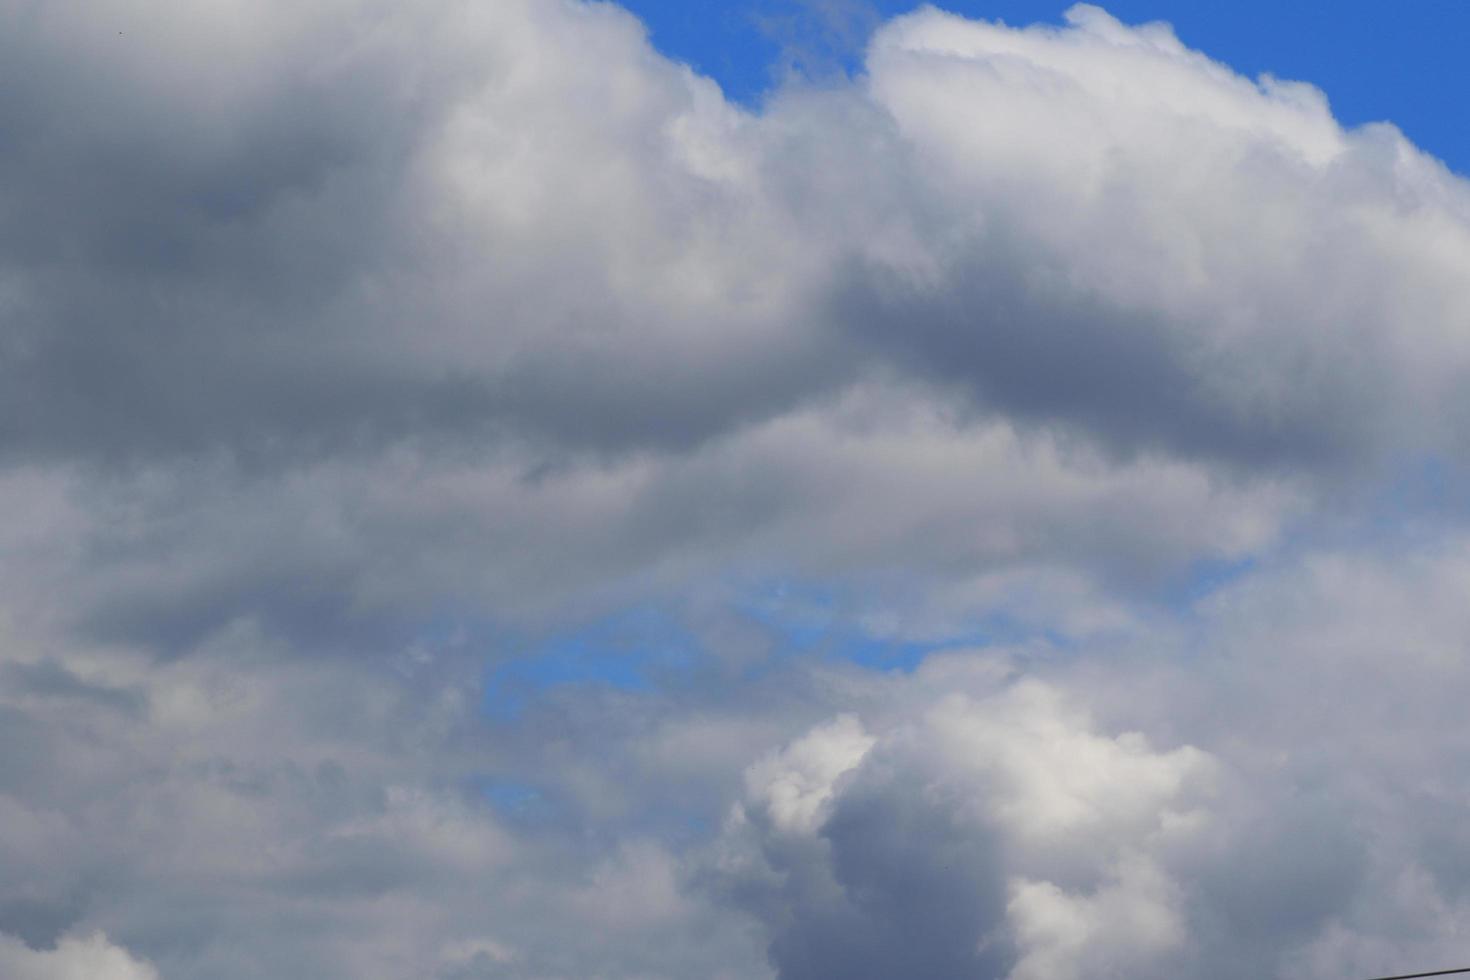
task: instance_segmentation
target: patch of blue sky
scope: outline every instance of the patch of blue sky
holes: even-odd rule
[[[480,781],[478,788],[481,797],[503,816],[525,816],[545,807],[547,802],[541,791],[530,783],[507,777],[486,777]]]
[[[1182,41],[1252,78],[1264,74],[1312,83],[1326,92],[1339,119],[1348,125],[1391,120],[1413,141],[1461,173],[1470,173],[1470,101],[1461,97],[1470,85],[1470,60],[1463,57],[1464,39],[1470,36],[1470,4],[1460,0],[1424,0],[1393,4],[1360,0],[1236,0],[1230,3],[1183,2],[1179,0],[1104,0],[1100,5],[1127,24],[1163,20],[1173,24]],[[719,0],[696,4],[681,0],[626,0],[621,4],[643,19],[657,48],[718,81],[732,99],[755,106],[780,77],[793,49],[851,71],[857,66],[864,35],[852,27],[907,12],[919,5],[907,0]],[[1036,23],[1059,24],[1070,0],[951,0],[936,5],[971,18],[1002,21],[1014,26]]]
[[[621,692],[651,695],[698,679],[714,659],[676,607],[646,606],[634,607],[539,642],[527,642],[513,656],[498,658],[485,675],[482,708],[488,718],[508,722],[517,720],[537,701],[567,687],[600,687]],[[764,627],[774,639],[771,658],[745,665],[747,680],[798,659],[831,663],[844,662],[881,672],[912,672],[933,654],[957,648],[1013,647],[1035,642],[1064,649],[1068,638],[997,611],[981,618],[960,631],[917,641],[869,629],[857,588],[783,581],[745,588],[733,611]],[[499,803],[514,803],[517,798],[513,787]]]
[[[818,647],[829,637],[840,620],[851,615],[850,601],[837,586],[812,583],[797,583],[784,579],[746,587],[735,607],[741,614],[766,627],[781,639],[780,650],[804,652]]]
[[[911,673],[933,654],[955,649],[1010,648],[1038,644],[1063,650],[1071,646],[1070,638],[1053,629],[1022,619],[1003,610],[989,611],[958,628],[919,640],[906,639],[891,630],[871,629],[856,587],[851,590],[813,584],[798,585],[783,581],[753,592],[740,607],[743,614],[767,627],[779,640],[778,648],[783,658],[798,657],[852,663],[875,671]]]
[[[1165,585],[1160,597],[1165,607],[1171,611],[1185,615],[1199,603],[1213,594],[1235,583],[1261,567],[1262,559],[1258,554],[1244,557],[1227,559],[1215,558],[1204,558],[1192,563],[1179,575]]]
[[[591,685],[632,692],[649,691],[667,676],[685,671],[699,660],[704,651],[676,615],[655,606],[635,606],[578,628],[526,646],[521,653],[494,664],[485,680],[484,709],[489,717],[512,720],[520,716],[529,702],[546,692],[571,685]]]
[[[588,845],[617,839],[623,834],[653,835],[673,846],[688,846],[707,839],[718,828],[723,807],[711,808],[709,800],[686,803],[663,800],[660,805],[635,809],[615,819],[604,815],[592,823],[556,791],[554,778],[545,786],[537,785],[535,775],[504,774],[484,775],[475,781],[474,788],[482,802],[490,807],[501,821],[523,831],[547,831],[576,832]]]

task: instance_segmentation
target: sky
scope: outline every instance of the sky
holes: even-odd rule
[[[1357,978],[1462,967],[1470,914],[1470,746],[1462,709],[1470,672],[1470,188],[1455,43],[1470,16],[1462,5],[964,5],[619,5],[568,0],[216,0],[0,0],[0,748],[0,975],[26,980],[652,980]]]

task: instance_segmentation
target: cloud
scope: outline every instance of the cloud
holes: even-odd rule
[[[867,95],[890,117],[930,216],[902,264],[877,259],[856,266],[848,314],[883,348],[912,359],[918,371],[962,385],[991,409],[1083,428],[1114,446],[1150,445],[1253,465],[1311,466],[1394,452],[1445,449],[1457,438],[1438,424],[1459,417],[1458,384],[1466,363],[1457,325],[1466,317],[1466,292],[1453,270],[1465,262],[1470,201],[1462,182],[1385,125],[1346,132],[1335,123],[1320,92],[1300,83],[1246,79],[1180,44],[1164,24],[1129,29],[1095,7],[1079,5],[1068,12],[1069,27],[1016,30],[926,10],[888,24],[871,43]],[[1441,352],[1437,367],[1423,357],[1429,349]]]
[[[1467,546],[1458,538],[1427,548],[1318,550],[1262,568],[1201,600],[1183,617],[1133,623],[1070,652],[1041,643],[937,652],[910,675],[799,659],[700,667],[682,681],[638,692],[576,683],[553,689],[508,722],[478,712],[480,656],[448,639],[408,657],[323,657],[254,628],[234,627],[168,662],[76,644],[42,659],[10,637],[0,736],[19,747],[0,771],[0,918],[34,950],[99,929],[170,976],[574,976],[749,977],[884,976],[914,963],[935,976],[1087,975],[1094,967],[1146,978],[1296,971],[1312,979],[1390,971],[1405,963],[1451,961],[1463,926],[1469,869],[1459,862],[1464,747],[1457,719]],[[505,780],[524,788],[514,797],[479,791]]]
[[[231,618],[259,614],[303,633],[369,635],[426,604],[474,604],[486,618],[650,595],[693,577],[910,577],[931,595],[979,595],[1017,578],[1072,581],[1079,592],[1149,589],[1202,561],[1236,561],[1272,546],[1295,515],[1324,502],[1359,464],[1457,453],[1467,202],[1464,183],[1385,128],[1343,131],[1313,89],[1244,79],[1182,45],[1160,24],[1131,28],[1081,6],[1067,28],[1016,30],[921,9],[874,34],[863,77],[847,85],[779,90],[758,115],[727,104],[714,84],[654,53],[636,21],[615,7],[519,1],[490,8],[437,0],[392,12],[352,3],[315,11],[225,7],[171,18],[167,3],[7,10],[10,65],[35,65],[5,96],[20,150],[6,155],[4,427],[0,441],[15,480],[50,483],[80,512],[63,532],[92,554],[83,583],[58,567],[50,587],[98,634],[176,649]],[[90,67],[53,91],[34,80],[83,59]]]
[[[1060,27],[1011,28],[924,9],[878,26],[853,77],[789,82],[752,112],[651,48],[638,21],[617,6],[557,0],[193,4],[0,3],[0,536],[0,936],[0,965],[17,976],[254,977],[738,978],[1371,975],[1454,955],[1468,915],[1461,706],[1466,548],[1462,506],[1470,210],[1465,183],[1384,125],[1345,130],[1309,85],[1240,76],[1154,25],[1128,26],[1083,5]],[[490,712],[504,664],[532,665],[516,711]]]
[[[1033,649],[961,651],[933,656],[913,674],[833,690],[832,716],[753,764],[709,857],[708,886],[765,925],[778,977],[885,976],[916,963],[932,976],[1236,976],[1241,971],[1323,977],[1389,973],[1408,964],[1453,963],[1453,936],[1464,926],[1467,886],[1454,810],[1463,794],[1461,735],[1452,720],[1463,618],[1455,593],[1464,572],[1464,542],[1458,541],[1406,561],[1402,555],[1320,553],[1222,589],[1187,630],[1146,628],[1111,650],[1066,657]]]
[[[757,800],[758,811],[777,833],[811,833],[827,820],[826,809],[832,798],[837,779],[858,766],[876,741],[865,733],[854,716],[845,715],[808,734],[779,753],[748,770],[746,774],[747,791]]]
[[[721,862],[732,892],[761,895],[751,905],[772,931],[771,956],[780,977],[887,976],[916,964],[935,977],[1087,975],[1086,964],[1108,963],[1107,969],[1147,970],[1155,954],[1173,952],[1186,938],[1173,883],[1154,855],[1187,840],[1203,817],[1200,805],[1211,782],[1211,759],[1188,746],[1157,753],[1140,734],[1100,735],[1057,689],[1026,680],[977,700],[958,693],[943,698],[879,736],[864,736],[850,716],[816,730],[747,772],[748,800],[727,825],[732,855]]]
[[[33,950],[11,937],[0,937],[0,964],[6,976],[21,980],[158,980],[159,973],[150,966],[133,958],[126,950],[111,944],[103,934],[98,933],[87,937],[67,937],[50,950]]]
[[[101,635],[176,649],[229,619],[256,614],[317,637],[378,635],[425,605],[475,605],[481,616],[562,615],[563,602],[611,605],[692,579],[885,576],[937,597],[994,594],[1004,581],[1067,581],[1077,593],[1136,594],[1203,562],[1236,561],[1270,548],[1295,517],[1374,479],[1372,465],[1429,455],[1458,460],[1467,207],[1464,183],[1385,128],[1344,131],[1308,87],[1248,80],[1184,47],[1161,25],[1129,28],[1083,6],[1067,28],[1014,30],[925,9],[881,27],[854,83],[778,90],[759,114],[727,104],[714,84],[654,53],[634,18],[614,7],[517,0],[490,8],[440,0],[391,11],[353,3],[312,11],[229,6],[172,17],[167,3],[4,8],[14,81],[4,100],[19,150],[6,154],[1,448],[14,479],[51,484],[79,512],[63,532],[93,556],[80,583],[69,569],[43,569],[78,619]],[[56,88],[37,84],[54,66],[88,64]]]
[[[1300,488],[1284,481],[1238,484],[1193,464],[1164,460],[1112,463],[1098,453],[1004,425],[966,426],[904,403],[902,392],[859,393],[840,406],[792,414],[688,454],[545,467],[527,451],[445,454],[404,446],[382,455],[322,460],[264,476],[225,458],[112,472],[23,468],[0,480],[0,500],[33,515],[30,528],[16,528],[11,548],[28,559],[3,571],[22,619],[174,653],[235,620],[253,617],[328,651],[366,644],[398,645],[429,616],[475,609],[472,618],[544,623],[705,584],[794,576],[811,580],[887,580],[884,593],[905,622],[931,621],[938,633],[976,610],[1016,603],[1017,579],[1074,577],[1078,607],[1166,580],[1199,559],[1238,560],[1269,544],[1305,500]]]
[[[122,710],[77,699],[68,687],[7,685],[0,697],[0,737],[17,751],[0,772],[0,923],[34,949],[59,948],[57,953],[30,953],[18,938],[0,949],[20,977],[106,976],[132,977],[216,977],[589,976],[700,976],[711,959],[731,976],[761,972],[760,957],[737,923],[685,888],[682,859],[671,842],[629,829],[607,848],[570,846],[577,828],[535,827],[497,809],[481,788],[511,765],[511,754],[477,711],[473,660],[447,653],[405,672],[378,658],[323,660],[242,626],[165,666],[103,650],[74,649],[59,655],[73,687],[128,690],[143,710]],[[99,940],[72,940],[99,930],[158,969],[140,967]]]
[[[923,9],[876,32],[861,85],[778,95],[760,116],[729,106],[712,83],[655,55],[632,18],[613,7],[515,1],[491,9],[438,0],[391,13],[352,3],[306,13],[273,6],[172,17],[167,4],[9,8],[7,104],[18,151],[6,155],[8,356],[5,447],[11,454],[128,457],[222,447],[254,455],[338,450],[405,436],[514,434],[582,448],[689,447],[826,394],[881,366],[971,393],[980,409],[1076,428],[1108,444],[1258,465],[1319,465],[1453,444],[1465,355],[1459,336],[1470,205],[1462,182],[1385,127],[1344,132],[1314,89],[1247,80],[1183,46],[1160,24],[1130,29],[1083,5],[1068,28],[1015,30]],[[91,67],[56,90],[35,80],[83,59]]]

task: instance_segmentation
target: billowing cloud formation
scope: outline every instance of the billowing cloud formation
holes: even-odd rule
[[[6,120],[16,151],[6,155],[7,449],[27,453],[176,451],[221,443],[262,452],[305,440],[314,447],[441,431],[530,433],[584,447],[685,445],[806,401],[883,364],[919,385],[959,385],[985,407],[1079,427],[1112,443],[1258,462],[1330,461],[1403,444],[1451,442],[1466,354],[1461,336],[1470,208],[1463,185],[1385,126],[1344,133],[1309,86],[1250,82],[1180,45],[1164,27],[1125,28],[1094,7],[1075,8],[1069,29],[1015,31],[922,10],[877,32],[861,86],[781,96],[759,117],[726,105],[714,85],[652,54],[633,19],[613,8],[526,0],[484,6],[437,0],[390,13],[365,3],[298,8],[224,5],[181,12],[165,4],[11,6],[6,33]],[[87,64],[54,87],[47,66]]]
[[[855,731],[850,717],[816,731],[752,771],[752,800],[735,812],[733,835],[757,828],[758,856],[728,859],[728,872],[773,892],[762,911],[774,906],[772,957],[782,977],[890,977],[914,968],[935,977],[1001,976],[1017,977],[1084,976],[1096,971],[1136,973],[1155,953],[1172,951],[1185,941],[1173,884],[1152,855],[1187,841],[1202,815],[1187,798],[1197,784],[1208,785],[1208,758],[1189,748],[1155,754],[1141,735],[1099,736],[1066,710],[1053,690],[1032,681],[980,703],[956,693],[887,735],[881,745]]]
[[[651,49],[637,20],[613,5],[562,1],[0,3],[0,508],[0,850],[0,971],[21,976],[650,978],[1351,976],[1449,964],[1470,915],[1463,751],[1455,694],[1466,680],[1464,484],[1470,206],[1468,186],[1385,124],[1346,131],[1309,85],[1243,78],[1152,24],[1134,28],[1080,5],[1061,27],[1010,29],[925,8],[876,28],[858,78],[788,83],[753,112]]]
[[[632,18],[612,7],[523,0],[486,7],[439,0],[388,12],[373,6],[174,10],[164,3],[10,8],[6,112],[17,150],[6,155],[4,451],[18,463],[85,468],[82,493],[137,511],[140,545],[103,564],[159,554],[160,518],[202,543],[228,529],[217,508],[282,524],[298,513],[314,527],[251,532],[252,568],[221,567],[190,575],[215,593],[189,610],[260,605],[259,576],[281,584],[327,574],[320,605],[420,603],[404,577],[498,613],[559,604],[599,583],[635,592],[691,573],[837,575],[887,569],[963,590],[1006,567],[1053,575],[1062,563],[1109,586],[1152,582],[1197,560],[1238,560],[1275,538],[1311,475],[1431,453],[1458,459],[1469,206],[1463,184],[1386,127],[1343,132],[1307,86],[1250,82],[1178,44],[1163,26],[1129,29],[1084,6],[1067,29],[1010,30],[924,10],[879,29],[859,84],[777,93],[759,116],[726,104],[715,85],[653,54]],[[98,485],[91,467],[121,465],[145,478]],[[49,87],[47,65],[88,65]]]
[[[1463,661],[1465,542],[1406,561],[1324,554],[1223,592],[1195,610],[1199,620],[1185,634],[1136,635],[1102,660],[1060,658],[1037,649],[937,655],[911,677],[839,700],[862,713],[828,720],[752,765],[710,860],[717,888],[768,925],[772,961],[780,977],[891,976],[917,964],[928,976],[1237,976],[1241,974],[1337,977],[1391,972],[1395,964],[1452,963],[1468,910],[1456,808],[1463,804],[1463,729],[1452,720]]]
[[[1069,12],[1070,29],[1014,31],[930,12],[899,20],[876,37],[870,57],[871,95],[889,114],[948,219],[926,230],[926,246],[907,271],[864,277],[882,310],[869,328],[940,376],[948,376],[1000,409],[1078,424],[1109,440],[1256,462],[1330,460],[1390,446],[1441,446],[1456,435],[1439,424],[1460,419],[1467,308],[1460,272],[1470,260],[1466,187],[1384,125],[1346,133],[1335,124],[1320,93],[1304,84],[1247,81],[1183,46],[1161,25],[1127,29],[1096,8],[1080,6]]]

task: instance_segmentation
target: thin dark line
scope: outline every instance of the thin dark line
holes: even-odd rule
[[[1415,978],[1437,977],[1446,975],[1470,973],[1470,968],[1463,968],[1461,969],[1455,969],[1424,973],[1420,973],[1388,977],[1374,978],[1374,980],[1415,980]]]

